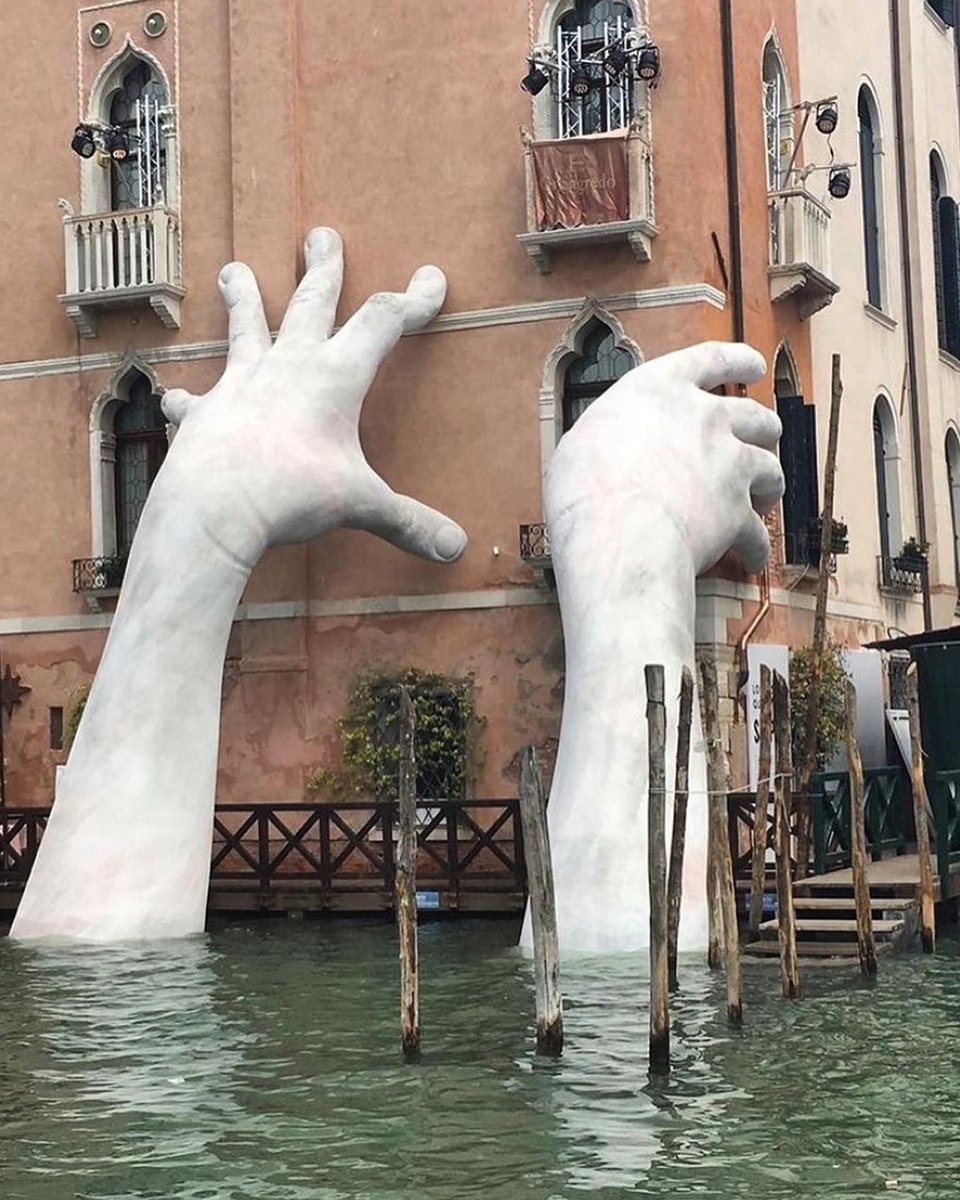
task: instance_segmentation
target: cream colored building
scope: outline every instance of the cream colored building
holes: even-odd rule
[[[953,624],[957,600],[960,461],[960,302],[957,259],[957,210],[952,198],[960,194],[960,133],[958,129],[958,51],[952,0],[846,0],[805,0],[797,5],[801,87],[806,101],[835,97],[839,120],[830,142],[837,164],[852,164],[849,197],[832,205],[831,274],[840,289],[829,308],[811,318],[814,393],[821,495],[829,416],[832,354],[840,354],[844,387],[836,481],[836,512],[849,526],[849,553],[839,556],[829,611],[861,639],[890,630],[910,631]],[[929,543],[927,595],[922,574],[904,570],[900,552],[909,538]],[[807,183],[820,178],[826,187],[827,172],[812,172]],[[830,162],[827,156],[806,156],[807,163]]]

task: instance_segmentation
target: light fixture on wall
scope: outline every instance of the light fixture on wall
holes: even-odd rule
[[[549,77],[541,67],[531,59],[529,62],[529,69],[528,73],[521,82],[521,87],[531,95],[536,96],[546,87],[549,82]]]
[[[83,159],[90,159],[94,154],[97,148],[93,129],[89,125],[81,124],[76,126],[71,142],[71,150]]]
[[[839,117],[838,107],[835,101],[829,100],[817,103],[815,123],[820,133],[829,136],[836,130]]]
[[[851,188],[851,173],[848,166],[836,166],[830,168],[828,180],[828,189],[831,196],[838,200],[846,198]]]
[[[599,67],[612,81],[622,81],[631,77],[652,86],[661,74],[661,56],[659,47],[648,39],[629,31],[611,44],[570,64],[567,85],[571,94],[582,100],[601,82],[594,70]],[[531,56],[528,60],[529,73],[521,80],[520,87],[535,97],[545,88],[551,77],[557,78],[562,73],[553,51],[542,49],[541,57]]]
[[[125,160],[129,154],[129,139],[127,133],[119,127],[112,127],[103,134],[104,150],[117,162]]]

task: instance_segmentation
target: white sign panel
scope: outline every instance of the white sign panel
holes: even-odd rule
[[[884,671],[881,653],[876,650],[843,650],[842,655],[843,666],[853,682],[857,693],[857,730],[862,761],[865,769],[887,766],[885,724]],[[840,763],[835,769],[846,770],[846,752],[840,751]]]
[[[747,647],[747,665],[748,671],[747,694],[748,748],[748,774],[750,790],[755,790],[757,786],[760,736],[759,724],[760,716],[760,667],[765,665],[780,673],[785,679],[789,680],[789,650],[786,646],[763,644],[752,644]]]

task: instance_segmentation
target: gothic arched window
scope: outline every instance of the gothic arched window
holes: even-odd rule
[[[563,396],[563,432],[568,431],[591,403],[614,383],[636,365],[629,351],[617,346],[615,331],[600,320],[594,319],[588,327],[580,355],[571,362],[565,373]]]
[[[786,175],[793,149],[793,114],[790,102],[786,75],[780,53],[772,37],[766,44],[763,57],[763,95],[768,191],[779,191],[789,184]]]
[[[955,579],[960,586],[960,438],[954,429],[950,429],[946,436],[945,449],[949,489],[954,555]]]
[[[124,130],[129,141],[129,154],[124,160],[111,162],[111,211],[148,208],[168,198],[166,152],[162,113],[168,101],[164,85],[144,60],[135,57],[110,102],[109,123]]]
[[[776,407],[784,428],[779,444],[779,456],[785,479],[785,490],[782,503],[784,548],[784,563],[808,565],[815,541],[811,539],[811,528],[819,515],[819,501],[815,406],[806,404],[788,353],[782,348],[776,358],[774,377]]]
[[[558,22],[556,50],[560,68],[559,87],[559,133],[561,137],[577,137],[626,128],[632,115],[633,92],[629,67],[616,77],[609,76],[599,61],[589,63],[586,68],[590,78],[590,88],[583,98],[573,93],[573,73],[584,59],[602,55],[606,48],[618,42],[635,24],[633,9],[627,0],[577,0]]]
[[[130,384],[128,399],[117,407],[113,425],[116,442],[114,481],[115,486],[117,554],[123,556],[128,553],[151,486],[163,462],[168,446],[166,423],[159,398],[152,390],[150,381],[139,373]]]
[[[899,479],[899,449],[895,422],[889,402],[883,395],[876,397],[872,421],[880,553],[884,564],[899,553],[901,541]]]

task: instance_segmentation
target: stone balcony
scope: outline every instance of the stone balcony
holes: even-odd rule
[[[96,337],[98,316],[101,311],[131,306],[149,306],[166,328],[180,328],[180,307],[184,292],[181,275],[179,218],[163,204],[155,207],[79,216],[68,209],[64,222],[66,287],[59,300],[83,337]]]
[[[775,302],[793,298],[801,319],[806,319],[830,304],[840,287],[831,277],[830,252],[830,211],[805,188],[794,188],[770,193],[768,199],[770,234],[769,278],[771,299]]]
[[[536,139],[523,130],[526,194],[527,231],[517,237],[540,273],[550,273],[553,255],[571,249],[618,243],[628,246],[638,261],[649,262],[656,233],[651,146],[637,125],[618,133],[545,141]]]

